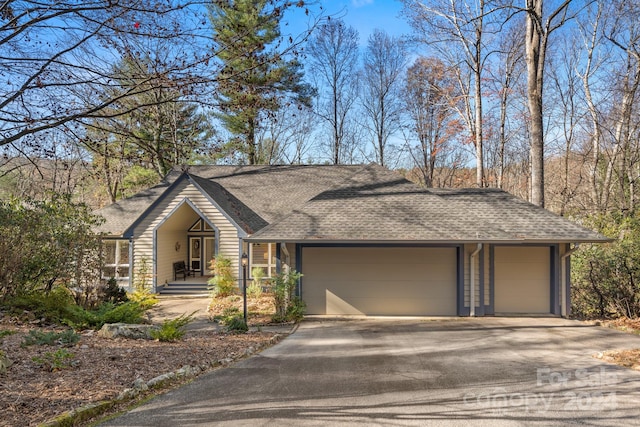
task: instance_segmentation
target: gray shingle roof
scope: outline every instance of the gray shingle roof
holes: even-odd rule
[[[358,166],[314,166],[190,166],[187,177],[214,201],[237,224],[248,233],[252,241],[343,242],[375,241],[380,242],[565,242],[608,241],[605,237],[500,190],[492,189],[424,189],[406,180],[396,173],[376,165]],[[113,234],[126,230],[159,198],[180,175],[177,171],[169,175],[165,183],[101,210],[108,221],[101,228]]]
[[[395,173],[379,167],[372,166],[351,177],[350,182],[339,188],[323,192],[309,201],[282,220],[268,226],[251,236],[249,240],[264,241],[315,241],[350,242],[367,241],[390,242],[527,242],[561,242],[608,241],[604,236],[579,226],[542,208],[533,205],[503,191],[494,189],[427,190],[405,180]]]
[[[122,236],[125,231],[157,200],[162,196],[181,174],[179,171],[172,171],[161,183],[151,188],[138,193],[131,197],[119,201],[94,212],[104,217],[106,221],[96,229],[97,232],[104,233],[114,236]]]

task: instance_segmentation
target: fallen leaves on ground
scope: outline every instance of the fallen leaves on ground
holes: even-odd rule
[[[224,359],[241,357],[249,347],[258,348],[269,343],[274,333],[258,332],[236,335],[231,335],[211,330],[198,330],[188,331],[183,340],[169,343],[156,341],[100,338],[94,331],[84,331],[78,343],[71,347],[42,345],[20,346],[30,330],[55,331],[63,329],[43,328],[12,322],[0,321],[0,331],[9,331],[0,338],[0,348],[13,363],[5,373],[0,373],[0,407],[2,411],[0,426],[26,426],[37,425],[70,410],[95,402],[116,398],[124,389],[130,388],[136,379],[147,381],[160,375],[177,370],[184,366],[201,366]],[[33,359],[41,361],[51,357],[58,350],[64,350],[72,355],[61,369],[52,370]]]
[[[629,350],[609,350],[597,354],[596,357],[603,360],[617,365],[636,370],[640,370],[640,349],[631,349]],[[633,334],[640,334],[640,319],[630,319],[625,317],[617,319],[598,322],[604,326],[616,329]]]

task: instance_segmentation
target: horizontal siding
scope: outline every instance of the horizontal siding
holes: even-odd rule
[[[231,260],[234,267],[234,271],[238,272],[239,262],[239,238],[237,229],[196,187],[185,181],[174,188],[171,194],[155,207],[141,222],[134,230],[134,255],[135,265],[139,266],[142,259],[148,259],[150,266],[154,256],[153,249],[154,229],[185,199],[190,200],[194,206],[202,212],[219,230],[219,254],[223,254]],[[173,279],[173,273],[172,262],[187,259],[187,230],[193,222],[184,224],[184,231],[173,230],[165,231],[159,229],[157,257],[157,283],[162,284]],[[175,241],[184,241],[179,252],[175,251]]]

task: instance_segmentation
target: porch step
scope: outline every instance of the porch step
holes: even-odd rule
[[[180,283],[171,283],[164,286],[159,289],[160,295],[183,295],[208,294],[207,284]]]

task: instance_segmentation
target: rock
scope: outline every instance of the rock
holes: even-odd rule
[[[159,384],[172,379],[176,377],[176,374],[173,372],[169,372],[171,373],[164,374],[151,379],[147,383],[147,387],[151,388]]]
[[[146,382],[140,378],[136,378],[133,383],[133,388],[136,390],[142,391],[146,391],[148,388],[148,386]]]
[[[8,358],[4,353],[5,352],[0,351],[0,373],[4,373],[12,364],[13,366],[13,361]]]
[[[128,388],[124,390],[118,395],[117,400],[121,400],[128,399],[136,397],[139,393],[139,391],[135,389],[129,388]]]
[[[121,337],[132,339],[152,339],[151,334],[151,330],[158,330],[159,326],[152,325],[130,324],[120,323],[113,324],[104,324],[102,328],[98,332],[98,336],[111,339]]]

